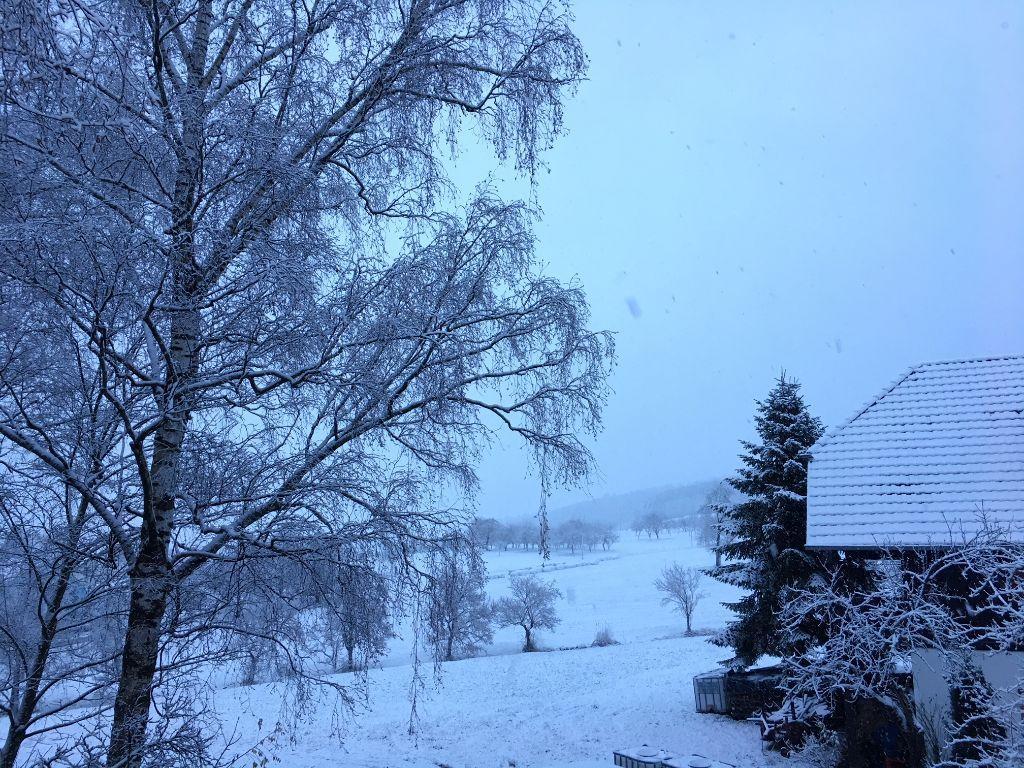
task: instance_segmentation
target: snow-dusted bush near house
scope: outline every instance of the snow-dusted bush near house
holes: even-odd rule
[[[827,732],[819,736],[810,737],[800,753],[800,760],[808,768],[834,768],[841,763],[841,747],[835,734]]]
[[[1008,543],[999,531],[987,531],[946,551],[911,554],[892,552],[873,567],[874,581],[851,588],[849,579],[838,573],[805,588],[792,590],[779,622],[793,647],[804,649],[784,659],[789,696],[811,696],[833,707],[864,702],[888,712],[895,722],[905,724],[902,749],[913,759],[943,766],[985,765],[994,768],[1020,766],[1024,753],[1018,714],[1024,702],[1020,687],[994,692],[965,655],[966,649],[1018,650],[1024,637],[1024,546]],[[916,649],[930,649],[950,671],[946,718],[927,702],[916,707],[904,681]],[[823,624],[830,629],[824,642],[817,642],[803,629],[809,617],[815,626]]]
[[[829,578],[806,588],[790,590],[787,604],[780,616],[780,627],[792,647],[802,647],[804,651],[784,657],[787,695],[792,699],[806,697],[821,702],[831,710],[842,711],[851,724],[856,712],[888,712],[888,717],[899,723],[913,723],[913,702],[904,682],[911,648],[928,637],[930,625],[944,633],[949,625],[945,614],[912,590],[897,574],[887,574],[876,586],[851,590],[847,588],[848,582],[838,573]],[[802,627],[808,618],[829,628],[829,636],[821,645],[811,641]],[[903,727],[900,738],[902,749],[919,755],[923,748],[912,728]],[[846,749],[861,749],[860,744],[848,743]]]

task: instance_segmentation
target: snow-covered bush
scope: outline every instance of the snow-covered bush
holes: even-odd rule
[[[950,691],[951,715],[948,745],[949,763],[953,765],[984,765],[992,757],[1003,753],[1009,730],[1009,723],[999,717],[993,689],[967,650],[959,652],[949,652],[947,658],[954,662],[947,680]]]
[[[618,644],[613,635],[609,627],[605,626],[596,633],[595,638],[591,645],[594,647],[605,647]]]
[[[789,591],[790,599],[780,618],[781,629],[789,635],[791,647],[805,649],[784,658],[788,699],[803,697],[820,702],[847,722],[847,735],[858,730],[854,723],[860,719],[869,720],[884,711],[884,718],[901,722],[903,734],[914,734],[912,700],[901,676],[909,667],[909,654],[916,641],[928,635],[929,621],[943,619],[942,614],[927,604],[918,605],[898,578],[889,579],[877,589],[848,591],[844,579],[836,573],[831,579],[804,589]],[[827,626],[828,638],[821,644],[810,643],[803,627],[809,617],[815,624]],[[859,743],[846,745],[848,749],[864,752],[869,746]]]
[[[875,712],[864,720],[881,717],[898,725],[901,734],[890,739],[889,748],[902,754],[909,764],[1002,768],[1017,764],[1024,753],[1017,730],[1008,727],[1011,710],[1024,704],[1019,688],[998,698],[969,661],[969,650],[1019,650],[1024,634],[1024,549],[989,530],[948,550],[924,553],[891,552],[872,566],[873,579],[852,588],[850,578],[839,571],[806,587],[789,590],[787,607],[780,613],[780,623],[791,647],[802,649],[784,658],[789,697],[810,697],[855,720],[866,710]],[[933,712],[915,710],[905,678],[911,667],[911,651],[921,649],[937,650],[951,674],[949,681],[952,710],[951,727],[944,738],[937,735],[946,729]],[[826,628],[824,640],[817,641],[805,627]],[[846,743],[846,751],[864,752],[865,744]],[[848,738],[856,738],[856,727],[846,727]]]

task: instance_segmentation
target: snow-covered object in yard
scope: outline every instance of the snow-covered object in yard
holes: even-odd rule
[[[671,753],[645,745],[638,747],[619,750],[613,752],[614,764],[622,768],[662,768],[664,760],[672,757]]]
[[[732,764],[715,760],[699,755],[677,756],[663,750],[644,745],[636,748],[618,750],[613,753],[614,764],[622,768],[737,768]]]
[[[721,668],[698,674],[693,679],[696,711],[700,713],[726,714],[728,711],[725,682],[725,677],[727,670]]]
[[[700,755],[692,755],[687,757],[675,757],[666,759],[663,763],[663,768],[737,768],[733,764],[711,759]]]
[[[984,522],[1007,530],[1013,539],[1022,539],[1024,519],[1024,355],[929,363],[910,369],[846,423],[824,435],[810,450],[807,513],[807,546],[838,549],[948,545],[975,534]]]

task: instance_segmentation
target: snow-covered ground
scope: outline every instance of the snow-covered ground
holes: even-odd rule
[[[590,644],[598,630],[609,627],[619,646],[521,654],[522,635],[510,629],[498,632],[486,656],[443,664],[438,678],[429,662],[420,668],[425,683],[417,698],[414,734],[409,733],[413,676],[408,638],[398,641],[382,666],[367,673],[366,699],[353,714],[340,712],[328,696],[305,708],[303,717],[263,747],[288,768],[339,765],[378,768],[405,766],[412,768],[595,768],[610,765],[613,748],[646,743],[679,753],[698,753],[742,766],[769,765],[785,761],[773,755],[761,755],[756,726],[694,712],[692,675],[715,667],[728,653],[700,636],[682,637],[682,618],[663,605],[652,583],[665,565],[676,562],[702,567],[712,564],[712,555],[682,534],[649,541],[626,533],[612,551],[572,555],[556,553],[545,565],[536,553],[500,552],[488,553],[489,590],[495,598],[505,592],[509,571],[534,570],[555,581],[563,595],[558,607],[562,621],[557,630],[541,636],[541,645],[551,649]],[[267,734],[282,717],[280,684],[223,689],[214,697],[227,729],[240,734],[239,746],[252,742],[256,734]],[[705,578],[706,596],[697,609],[694,628],[712,630],[722,627],[729,614],[720,602],[737,597],[734,589]]]

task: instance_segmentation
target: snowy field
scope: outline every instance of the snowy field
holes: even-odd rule
[[[714,667],[729,651],[709,644],[703,636],[684,637],[682,618],[663,605],[652,583],[665,565],[675,562],[703,567],[712,564],[712,555],[682,534],[649,541],[626,533],[612,551],[572,556],[558,553],[545,565],[536,553],[500,552],[487,554],[491,597],[503,595],[509,572],[533,571],[555,581],[564,596],[559,602],[560,627],[540,637],[542,647],[553,649],[591,644],[597,631],[607,626],[620,645],[521,654],[522,635],[510,629],[499,631],[486,656],[444,664],[437,678],[429,661],[420,667],[423,683],[416,702],[415,732],[409,735],[413,673],[408,638],[398,641],[382,667],[368,671],[366,697],[354,714],[343,714],[327,698],[308,708],[298,724],[281,710],[281,685],[262,685],[224,689],[215,698],[226,728],[241,735],[239,745],[252,743],[255,734],[267,734],[282,717],[290,719],[291,727],[265,745],[265,753],[289,768],[332,766],[436,768],[593,768],[610,765],[613,748],[646,743],[679,753],[699,753],[745,767],[794,763],[761,752],[755,725],[694,712],[692,675]],[[694,629],[712,631],[724,625],[728,611],[719,604],[737,595],[733,589],[705,577],[703,600],[696,610]]]

